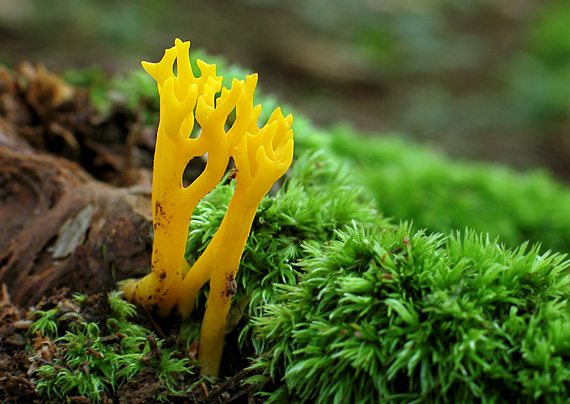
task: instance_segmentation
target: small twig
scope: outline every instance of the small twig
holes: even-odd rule
[[[116,341],[120,342],[122,340],[126,337],[124,334],[118,333],[116,333],[114,334],[102,337],[99,338],[99,341],[102,342],[112,342]]]
[[[251,372],[253,370],[245,368],[228,379],[224,382],[218,387],[210,392],[208,399],[210,401],[212,401],[223,393],[227,391],[232,384],[238,381]]]
[[[150,334],[146,336],[146,338],[149,344],[149,352],[150,356],[149,359],[160,361],[162,353],[157,343],[156,338],[154,334]]]
[[[147,316],[147,319],[152,323],[154,330],[158,336],[162,339],[166,339],[167,337],[161,327],[157,324],[148,308],[146,306],[142,305],[143,306],[140,306],[145,312]]]
[[[222,402],[222,404],[227,404],[232,402],[245,394],[249,392],[248,388],[245,388],[233,394]]]

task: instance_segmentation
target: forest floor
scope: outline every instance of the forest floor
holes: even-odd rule
[[[234,370],[232,374],[216,379],[202,378],[197,367],[192,367],[193,373],[179,374],[173,375],[176,382],[174,388],[185,393],[179,395],[168,388],[160,381],[159,370],[155,365],[165,349],[174,348],[178,354],[170,360],[188,358],[195,361],[196,349],[185,350],[184,345],[176,336],[177,328],[169,330],[164,327],[165,322],[156,330],[157,323],[146,313],[130,320],[158,333],[169,332],[161,348],[156,347],[156,338],[151,333],[147,338],[152,350],[144,357],[149,365],[134,378],[123,384],[115,391],[101,392],[100,403],[134,404],[155,403],[158,397],[176,404],[202,403],[244,403],[251,404],[264,402],[254,395],[257,390],[251,385],[246,384],[246,379],[254,373],[248,369]],[[44,311],[65,307],[79,308],[68,288],[53,291],[32,308],[24,308],[10,303],[5,288],[0,306],[0,399],[2,403],[19,403],[50,404],[62,402],[58,396],[50,398],[37,392],[38,370],[43,365],[53,365],[55,360],[61,357],[64,350],[60,341],[35,333],[28,332],[34,312],[38,310]],[[103,324],[110,315],[106,296],[103,292],[88,297],[78,311],[71,313],[90,323]],[[66,402],[78,404],[90,404],[92,400],[73,391]],[[121,335],[113,333],[111,329],[101,338],[106,338],[108,344],[119,343]]]

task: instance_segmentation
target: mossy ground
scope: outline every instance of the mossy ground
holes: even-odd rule
[[[570,391],[568,336],[564,330],[570,311],[566,297],[570,286],[564,257],[544,250],[567,251],[570,213],[563,209],[535,208],[565,204],[570,192],[544,175],[525,177],[502,168],[466,165],[440,158],[420,148],[388,139],[367,143],[350,130],[318,130],[297,113],[295,126],[296,157],[291,170],[277,189],[263,201],[253,225],[237,279],[239,287],[232,312],[232,328],[227,335],[221,381],[200,380],[192,357],[208,290],[198,298],[197,311],[182,325],[173,317],[164,322],[120,302],[115,294],[75,297],[68,293],[55,294],[29,310],[12,306],[6,293],[2,305],[2,390],[5,402],[152,402],[158,400],[177,402],[261,402],[269,397],[274,402],[375,402],[386,399],[404,402],[500,402],[561,401]],[[232,192],[232,181],[224,180],[197,208],[190,229],[186,257],[191,261],[199,255],[216,230]],[[142,76],[134,75],[118,84],[131,105],[144,106],[139,122],[156,122],[156,95],[151,93]],[[478,231],[464,230],[479,211],[494,213],[474,226]],[[516,247],[520,240],[544,241],[542,247]],[[243,72],[218,66],[226,80]],[[487,183],[495,183],[507,193],[488,192]],[[103,100],[100,113],[109,113],[116,107]],[[266,114],[276,101],[262,97]],[[506,228],[507,246],[495,238]],[[501,206],[523,206],[513,213]],[[400,219],[414,219],[414,225],[398,223]],[[471,205],[455,195],[470,195]],[[420,155],[421,164],[406,164]]]

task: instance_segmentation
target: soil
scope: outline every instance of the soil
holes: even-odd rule
[[[76,305],[70,297],[78,291],[89,296],[78,312],[86,321],[104,324],[107,317],[106,295],[122,279],[139,277],[149,271],[152,245],[152,218],[150,208],[151,173],[155,128],[143,127],[138,113],[118,106],[105,116],[99,116],[90,104],[86,92],[70,86],[41,66],[23,63],[14,73],[0,67],[0,221],[4,227],[0,237],[0,403],[47,403],[58,402],[39,395],[35,387],[37,364],[49,363],[58,349],[57,342],[28,332],[34,310],[49,310],[56,307]],[[252,374],[244,368],[248,363],[231,360],[231,368],[222,369],[223,379],[199,381],[198,371],[177,380],[180,388],[196,385],[188,396],[171,396],[158,382],[155,369],[149,367],[111,396],[104,397],[103,403],[153,403],[158,393],[176,403],[255,403],[259,400],[243,381]],[[176,321],[158,321],[145,311],[133,320],[162,337],[168,337],[162,347],[178,347],[182,355],[195,356],[195,345],[186,353],[177,337]],[[87,397],[69,397],[70,403],[91,403]],[[157,346],[152,355],[161,355]],[[111,338],[112,330],[102,330]]]
[[[60,399],[50,399],[39,394],[35,387],[36,376],[35,372],[41,365],[50,364],[52,359],[58,355],[58,342],[39,335],[31,335],[28,331],[34,311],[39,310],[47,311],[57,307],[71,307],[78,308],[77,303],[71,298],[72,294],[68,288],[53,290],[34,307],[26,309],[11,303],[4,287],[0,307],[0,391],[0,399],[2,403],[22,403],[47,404],[58,403]],[[251,386],[245,384],[245,379],[253,374],[247,369],[236,370],[232,375],[216,380],[205,378],[201,380],[197,367],[191,375],[178,375],[176,387],[181,391],[195,385],[190,394],[174,395],[160,383],[157,377],[157,369],[149,365],[133,379],[124,384],[112,395],[102,394],[102,403],[135,404],[154,403],[159,395],[176,404],[195,403],[246,403],[251,404],[260,402]],[[108,315],[106,293],[98,293],[90,296],[75,315],[82,317],[86,322],[104,324]],[[185,353],[181,343],[175,336],[174,330],[167,330],[171,334],[161,348],[177,348],[180,352],[177,359],[181,359],[186,355],[195,358],[195,351],[191,348]],[[154,336],[150,335],[148,339],[151,347],[151,359],[159,359],[161,354]],[[145,313],[132,320],[148,328],[152,328],[154,321]],[[86,404],[91,403],[90,399],[80,396],[69,396],[69,403]],[[59,322],[59,332],[63,334],[66,330],[66,324]],[[112,330],[108,330],[103,337],[111,340],[113,336]],[[163,326],[160,331],[164,332]]]

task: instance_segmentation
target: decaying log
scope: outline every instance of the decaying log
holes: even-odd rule
[[[25,142],[37,151],[52,154],[80,164],[84,170],[97,179],[115,186],[131,186],[150,179],[150,174],[156,128],[142,126],[140,115],[121,104],[117,104],[102,116],[91,105],[87,91],[73,87],[66,83],[58,76],[48,71],[42,65],[34,66],[24,62],[13,73],[0,66],[0,116],[13,127],[21,141]]]
[[[6,284],[14,302],[22,305],[33,304],[54,287],[68,286],[74,291],[94,292],[113,288],[116,281],[145,273],[149,269],[152,240],[152,224],[150,214],[150,196],[148,192],[139,192],[135,189],[116,188],[93,179],[76,164],[60,158],[27,150],[23,152],[0,146],[0,222],[4,226],[0,236],[0,283]]]
[[[74,110],[74,101],[78,99],[74,89],[64,85],[50,74],[41,70],[30,70],[28,65],[19,76],[12,77],[5,70],[0,72],[0,222],[3,227],[0,233],[0,284],[6,285],[14,303],[25,305],[34,304],[55,287],[69,287],[72,291],[93,292],[112,289],[119,280],[143,275],[149,270],[152,241],[152,223],[150,207],[150,169],[138,166],[134,167],[138,180],[131,180],[128,188],[118,188],[93,178],[87,169],[96,165],[85,158],[116,160],[118,169],[123,164],[125,145],[118,142],[110,143],[108,148],[101,142],[89,137],[90,133],[100,134],[101,128],[95,128],[88,118],[77,112],[90,110],[81,101],[79,110]],[[62,140],[65,145],[60,154],[55,151],[53,139]],[[112,183],[124,180],[124,173],[114,172]],[[99,155],[89,152],[98,149]]]

